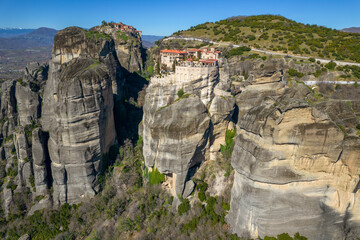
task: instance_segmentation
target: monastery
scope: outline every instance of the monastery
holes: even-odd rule
[[[161,59],[161,64],[169,70],[173,68],[175,62],[175,72],[166,75],[161,77],[154,77],[150,80],[154,83],[178,83],[185,82],[197,79],[203,77],[208,77],[212,71],[216,70],[218,66],[221,59],[221,52],[212,47],[212,48],[195,49],[179,50],[173,50],[165,49],[160,51]]]
[[[216,50],[214,47],[209,48],[196,49],[178,50],[171,50],[167,49],[161,50],[160,54],[161,56],[161,64],[165,64],[167,68],[171,69],[175,60],[176,60],[177,63],[186,59],[193,59],[191,60],[198,59],[203,60],[210,59],[214,59],[219,60],[220,56],[221,56],[221,52]]]
[[[142,31],[138,31],[137,29],[132,26],[124,24],[121,22],[117,23],[113,23],[113,26],[119,30],[123,32],[129,33],[135,36],[139,36],[141,38]]]

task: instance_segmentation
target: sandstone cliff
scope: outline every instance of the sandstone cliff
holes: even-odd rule
[[[239,120],[236,127],[237,131],[237,136],[232,157],[232,165],[235,170],[235,177],[231,197],[231,208],[227,218],[234,231],[242,236],[250,237],[265,236],[273,236],[286,232],[291,235],[298,232],[310,239],[354,239],[359,233],[360,228],[359,215],[359,192],[358,188],[359,178],[359,137],[354,134],[354,128],[359,123],[358,116],[358,100],[354,101],[350,99],[320,101],[313,97],[313,91],[301,84],[297,84],[293,81],[282,83],[278,75],[281,68],[275,67],[273,71],[255,76],[253,81],[246,86],[241,87],[241,93],[237,95],[237,104],[239,108]],[[353,107],[346,107],[345,100]]]
[[[115,141],[115,129],[113,111],[113,94],[119,91],[112,84],[117,86],[116,71],[116,66],[112,68],[107,65],[108,62],[115,62],[114,55],[114,42],[102,37],[89,38],[84,30],[77,28],[69,28],[59,32],[56,36],[54,42],[53,58],[50,63],[50,77],[45,88],[42,125],[44,130],[49,132],[48,146],[51,162],[51,169],[53,180],[53,200],[55,204],[61,204],[66,202],[73,203],[79,202],[84,197],[94,196],[98,189],[98,181],[97,176],[100,170],[102,156],[108,152],[110,147]]]
[[[173,194],[176,196],[180,195],[185,197],[191,193],[194,186],[190,179],[196,168],[204,161],[209,158],[216,159],[216,155],[220,148],[219,140],[223,143],[226,130],[234,110],[235,98],[228,92],[224,91],[222,87],[228,80],[228,75],[224,75],[216,68],[210,75],[196,79],[182,79],[167,77],[151,79],[150,84],[146,91],[146,95],[144,109],[144,114],[142,123],[143,131],[139,133],[143,136],[144,142],[144,146],[143,150],[146,166],[158,168],[160,172],[166,173],[171,183]],[[181,96],[177,94],[179,90],[183,90],[185,94]]]
[[[117,132],[121,132],[115,125],[115,115],[121,113],[125,116],[123,121],[127,120],[126,113],[127,109],[123,105],[124,98],[129,95],[126,83],[131,75],[120,63],[118,57],[116,39],[102,31],[93,30],[89,31],[75,27],[71,27],[61,31],[55,36],[52,57],[49,65],[29,64],[25,71],[24,77],[15,81],[8,81],[1,84],[1,129],[0,133],[1,147],[1,161],[0,167],[2,191],[1,202],[5,211],[5,216],[9,213],[16,214],[14,204],[22,202],[31,215],[36,210],[48,207],[55,207],[65,203],[77,203],[88,197],[94,196],[99,190],[99,176],[107,167],[107,154],[111,146],[117,142]],[[137,44],[134,49],[141,48],[141,38]],[[26,194],[19,202],[18,194]]]
[[[88,31],[96,31],[104,33],[109,35],[114,40],[115,44],[115,48],[117,57],[122,67],[126,68],[130,72],[137,72],[135,71],[141,72],[144,67],[144,55],[145,49],[143,49],[142,44],[141,37],[128,33],[122,32],[121,30],[117,30],[113,25],[107,26],[98,26],[91,29]]]
[[[191,193],[193,186],[191,178],[198,167],[206,161],[218,161],[220,144],[224,144],[224,133],[235,122],[236,134],[235,143],[231,162],[235,171],[234,182],[231,194],[231,205],[227,220],[234,232],[243,237],[274,236],[286,232],[293,236],[297,231],[310,239],[354,239],[360,232],[359,211],[359,137],[357,128],[359,123],[359,101],[355,96],[340,97],[335,89],[332,96],[324,96],[315,89],[305,86],[298,78],[294,79],[287,74],[288,68],[296,68],[303,71],[316,71],[311,66],[299,65],[281,59],[264,61],[232,61],[222,66],[207,77],[196,79],[179,79],[169,76],[151,79],[146,95],[141,133],[144,140],[143,152],[146,166],[158,168],[160,172],[165,173],[171,185],[173,195],[185,197]],[[177,93],[180,89],[184,89],[185,95],[178,98]]]

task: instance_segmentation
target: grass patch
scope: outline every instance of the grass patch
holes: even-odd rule
[[[89,39],[93,39],[97,40],[100,39],[111,40],[111,37],[108,35],[107,34],[95,31],[90,31],[84,30],[85,36]]]
[[[127,42],[129,38],[127,34],[126,33],[121,31],[117,31],[117,37],[125,42]]]
[[[87,67],[86,69],[91,69],[96,68],[99,64],[100,66],[100,61],[98,60],[94,60],[94,63]]]

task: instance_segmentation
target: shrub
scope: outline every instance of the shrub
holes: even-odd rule
[[[26,84],[23,80],[22,78],[18,78],[17,81],[21,86],[26,86]]]
[[[302,236],[298,233],[295,234],[293,239],[288,233],[285,233],[278,235],[276,239],[276,237],[272,237],[266,236],[265,235],[264,240],[307,240],[307,238],[303,236]]]
[[[186,200],[183,200],[181,204],[178,207],[178,213],[180,216],[189,211],[190,209],[190,203],[188,199],[184,199]]]
[[[14,180],[10,180],[10,181],[6,187],[7,189],[11,189],[13,192],[17,187],[17,185],[12,181]]]
[[[319,77],[322,73],[322,71],[318,69],[319,70],[315,70],[317,71],[313,74],[315,77]]]
[[[150,184],[151,185],[155,185],[160,184],[165,181],[165,175],[160,173],[157,168],[156,168],[149,172],[147,168],[145,171],[145,176],[148,180]]]
[[[207,190],[208,186],[209,185],[205,182],[200,180],[197,180],[196,182],[197,186],[196,184],[196,189],[199,191],[198,196],[198,197],[201,202],[204,202],[206,200],[206,196],[205,191]]]
[[[184,94],[184,90],[182,89],[180,89],[177,93],[178,97],[181,98]]]
[[[42,199],[47,198],[43,195],[40,195],[36,196],[34,200],[36,202],[40,202]]]
[[[230,236],[230,240],[240,240],[242,239],[235,234],[231,234]]]
[[[251,59],[254,59],[261,58],[259,54],[255,53],[256,54],[251,54],[247,56]]]
[[[248,52],[251,51],[251,48],[245,46],[241,46],[243,47],[234,48],[230,50],[228,55],[230,56],[228,57],[236,56],[244,54],[244,52]]]
[[[235,135],[235,130],[226,130],[225,139],[225,145],[221,145],[221,146],[220,150],[224,158],[226,158],[226,159],[231,157],[232,151],[234,146],[234,142],[233,139]]]
[[[206,200],[206,196],[205,192],[201,191],[198,193],[198,197],[201,202],[204,202]]]
[[[304,74],[302,73],[297,71],[296,69],[290,68],[288,72],[289,75],[293,77],[295,76],[300,78],[304,76]]]
[[[7,136],[4,141],[6,143],[11,141],[12,139],[13,141],[13,134],[11,134]]]
[[[336,66],[336,63],[332,61],[331,61],[325,65],[326,68],[330,70],[334,70]]]
[[[30,184],[34,191],[36,191],[35,186],[35,179],[33,174],[32,173],[29,177],[29,180]]]
[[[248,37],[249,41],[252,41],[256,39],[257,38],[253,35],[249,35]]]

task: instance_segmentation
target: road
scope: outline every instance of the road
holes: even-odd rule
[[[222,43],[209,40],[191,37],[183,37],[178,36],[174,37],[168,37],[162,40],[164,41],[176,39],[180,39],[190,41],[198,41],[215,44],[226,46],[232,45],[234,47],[246,46],[244,45],[238,45],[227,43]],[[285,56],[286,56],[303,59],[309,59],[309,57],[287,54],[276,52],[266,50],[251,48],[252,51],[268,54],[272,55]],[[320,61],[322,63],[327,63],[331,61],[335,62],[338,65],[352,65],[359,66],[360,68],[360,63],[357,63],[349,62],[332,60],[319,58],[315,58],[316,61]]]
[[[355,81],[304,81],[304,84],[307,85],[311,86],[311,85],[324,84],[333,84],[346,85],[350,85],[355,84]]]

